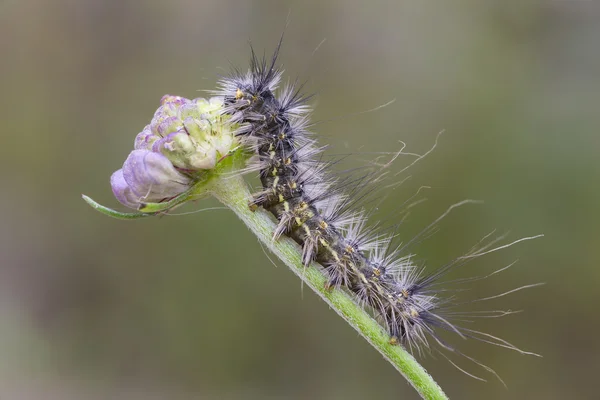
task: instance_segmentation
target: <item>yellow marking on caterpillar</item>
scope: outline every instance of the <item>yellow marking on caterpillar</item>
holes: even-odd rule
[[[337,253],[338,252],[336,252],[328,247],[329,251],[331,255],[335,260],[336,262],[340,262],[340,259]]]
[[[295,218],[299,221],[300,221],[298,224],[299,226],[303,224],[308,220],[313,217],[314,217],[314,214],[309,210],[303,210],[300,203],[294,208],[293,213],[295,214]]]
[[[301,224],[298,226],[303,226],[303,227],[308,238],[311,238],[312,236],[312,232],[311,232],[309,227],[307,225],[303,225]]]
[[[274,181],[273,179],[272,189],[275,190],[276,190],[279,180],[279,176],[275,176]]]
[[[270,151],[269,156],[272,161],[275,158],[276,154],[276,152],[274,151]]]
[[[380,272],[379,268],[375,268],[374,270],[373,268],[373,272],[375,276],[379,277],[381,274],[381,270]]]
[[[320,237],[319,241],[322,246],[327,250],[337,263],[341,261],[339,256],[337,252],[331,248],[331,247],[327,241],[325,239],[321,238]]]
[[[241,89],[239,87],[236,92],[235,99],[237,100],[241,99],[244,95]]]
[[[419,312],[414,308],[411,308],[410,311],[410,316],[414,318],[418,317],[419,316]]]
[[[355,263],[349,263],[348,265],[352,271],[353,272],[357,274],[360,274],[360,270],[357,268]]]
[[[375,280],[373,283],[373,284],[377,290],[380,295],[385,296],[386,292],[382,286],[378,284]]]
[[[279,139],[281,140],[285,139],[286,136],[284,132],[281,132],[279,135]]]
[[[283,198],[280,194],[280,200],[281,198],[280,202],[283,203],[284,209],[287,212],[289,212],[290,208],[289,207],[289,203],[283,199]]]
[[[285,199],[283,195],[282,194],[278,194],[278,199],[280,204],[281,203],[285,202]],[[290,210],[285,210],[288,211]],[[287,202],[286,203],[287,205]],[[289,209],[289,206],[288,207]]]
[[[292,189],[296,189],[297,187],[297,183],[294,181],[290,181],[292,182],[289,182],[288,186]]]
[[[408,298],[409,297],[409,293],[406,289],[402,289],[401,294],[404,298]]]
[[[285,165],[290,165],[292,161],[291,158],[290,159],[289,157],[285,159],[284,162]]]
[[[358,273],[358,274],[361,281],[366,284],[369,283],[369,282],[365,275],[361,272]]]
[[[324,220],[322,220],[319,222],[319,226],[323,229],[327,229],[328,225]]]
[[[340,260],[338,256],[337,252],[336,252],[333,250],[328,248],[329,251],[331,256],[333,257],[336,262],[340,262]]]

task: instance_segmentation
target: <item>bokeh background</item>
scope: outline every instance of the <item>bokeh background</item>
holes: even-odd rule
[[[123,163],[136,135],[150,119],[163,93],[200,97],[230,65],[246,66],[250,40],[259,51],[271,51],[289,19],[282,59],[288,77],[307,81],[307,92],[316,92],[314,117],[321,142],[331,145],[328,154],[350,154],[352,162],[362,166],[377,152],[398,150],[402,139],[411,151],[422,153],[431,147],[439,130],[446,129],[434,153],[396,179],[412,176],[402,187],[387,192],[379,215],[394,220],[393,210],[423,185],[431,186],[400,231],[400,240],[409,240],[450,205],[465,198],[483,199],[485,204],[458,209],[440,224],[440,232],[411,249],[431,270],[460,255],[491,230],[510,233],[509,240],[544,232],[545,237],[490,255],[455,272],[463,277],[490,272],[519,258],[515,267],[460,294],[467,300],[490,295],[528,283],[547,282],[545,286],[500,299],[487,307],[527,311],[507,318],[477,321],[477,327],[544,356],[537,358],[455,338],[460,349],[493,367],[507,383],[507,388],[476,366],[455,358],[470,371],[490,378],[486,384],[469,378],[440,357],[426,357],[422,362],[452,399],[593,399],[598,397],[600,274],[600,188],[600,3],[592,0],[430,1],[188,1],[5,0],[0,3],[1,222],[0,227],[0,399],[304,399],[418,398],[407,382],[362,339],[283,266],[274,267],[249,231],[227,209],[127,222],[112,220],[93,211],[79,198],[82,192],[105,204],[118,207],[110,191],[109,175]],[[177,212],[189,212],[219,205],[208,199]],[[396,102],[376,112],[361,113],[396,98]],[[408,156],[395,162],[398,170],[412,161]]]

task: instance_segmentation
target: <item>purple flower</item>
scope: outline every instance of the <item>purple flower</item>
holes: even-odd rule
[[[179,96],[173,95],[169,95],[167,94],[162,97],[160,101],[161,106],[166,106],[173,110],[174,110],[172,115],[176,115],[178,107],[189,102],[190,100],[186,98]]]
[[[165,155],[147,150],[135,150],[130,153],[121,170],[116,171],[111,178],[111,186],[116,198],[123,204],[128,207],[137,209],[141,203],[159,202],[165,199],[175,197],[189,188],[190,178],[178,171]]]
[[[161,137],[165,137],[170,133],[174,132],[178,130],[182,123],[180,119],[176,116],[167,116],[164,114],[158,115],[160,116],[155,116],[151,122],[150,126],[152,133]]]
[[[119,202],[120,202],[126,206],[132,208],[137,209],[139,205],[138,198],[131,190],[124,178],[122,169],[119,169],[112,174],[110,181],[113,193]]]
[[[236,126],[230,125],[228,117],[223,115],[223,99],[215,97],[208,100],[201,98],[191,100],[177,96],[165,95],[161,100],[161,105],[156,111],[151,121],[135,138],[134,149],[129,155],[122,168],[114,173],[111,178],[112,189],[117,199],[129,208],[139,209],[140,205],[149,202],[158,203],[177,196],[189,188],[193,183],[191,177],[197,177],[200,171],[213,169],[221,158],[229,153],[236,144],[234,133]]]
[[[142,149],[150,150],[154,142],[160,139],[160,136],[154,134],[151,130],[150,124],[146,126],[143,131],[138,134],[135,139],[134,146],[134,150],[144,150]]]

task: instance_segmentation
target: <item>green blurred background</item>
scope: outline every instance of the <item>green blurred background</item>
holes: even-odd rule
[[[121,166],[137,134],[150,119],[163,93],[200,97],[231,64],[246,67],[250,39],[258,50],[272,51],[290,15],[282,57],[288,77],[307,80],[307,92],[316,92],[314,117],[321,142],[330,144],[329,154],[352,153],[351,161],[361,166],[377,152],[398,150],[402,139],[411,151],[423,153],[432,145],[439,130],[446,129],[435,152],[397,179],[412,176],[403,186],[388,192],[380,216],[394,219],[393,209],[426,184],[428,201],[415,208],[399,235],[407,241],[452,204],[466,198],[482,199],[486,203],[459,209],[441,223],[440,232],[412,249],[432,270],[467,250],[491,229],[511,233],[510,239],[542,233],[547,236],[483,258],[455,273],[463,277],[488,272],[520,259],[513,269],[471,286],[464,299],[487,296],[528,283],[545,281],[548,285],[500,299],[487,308],[526,309],[526,313],[478,322],[476,327],[543,355],[541,359],[455,338],[458,348],[495,368],[508,385],[508,390],[492,377],[487,384],[469,378],[440,357],[425,357],[424,365],[453,399],[598,399],[600,274],[599,216],[600,84],[600,3],[591,0],[433,1],[83,1],[5,0],[0,3],[1,173],[0,282],[0,399],[325,399],[418,398],[408,384],[388,363],[282,265],[275,269],[253,236],[229,211],[219,210],[129,222],[113,220],[94,212],[79,198],[82,192],[107,205],[118,206],[108,186],[110,174]],[[208,199],[183,209],[188,212],[219,205]],[[359,114],[395,98],[396,103],[375,112]],[[455,358],[472,372],[485,375],[482,369]],[[395,166],[399,170],[413,160],[402,157]]]

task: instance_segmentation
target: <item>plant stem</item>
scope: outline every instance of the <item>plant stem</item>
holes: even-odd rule
[[[225,205],[233,210],[236,214],[259,239],[270,250],[279,258],[308,286],[314,291],[334,310],[355,329],[393,365],[410,383],[424,399],[448,399],[439,386],[418,362],[402,346],[389,344],[389,336],[377,322],[344,291],[339,289],[329,290],[325,288],[326,279],[315,264],[308,267],[304,267],[301,260],[300,248],[294,241],[286,237],[282,237],[276,241],[271,238],[276,226],[270,214],[261,208],[255,211],[249,210],[248,201],[251,197],[247,185],[240,175],[216,178],[210,185],[210,191]]]
[[[83,194],[83,199],[99,212],[120,219],[135,219],[150,216],[206,194],[211,193],[225,205],[233,210],[236,214],[259,239],[270,250],[279,258],[308,286],[375,348],[402,374],[424,399],[441,400],[448,398],[443,391],[419,363],[401,346],[391,344],[387,333],[348,293],[340,289],[326,289],[326,278],[320,271],[318,265],[314,263],[307,267],[302,264],[301,249],[292,239],[285,237],[273,240],[272,236],[276,226],[271,214],[261,208],[251,212],[248,203],[251,195],[245,182],[240,174],[236,173],[244,163],[248,155],[241,151],[235,151],[223,158],[217,167],[193,185],[190,189],[168,202],[147,204],[142,207],[143,212],[129,213],[122,213],[101,205]]]

